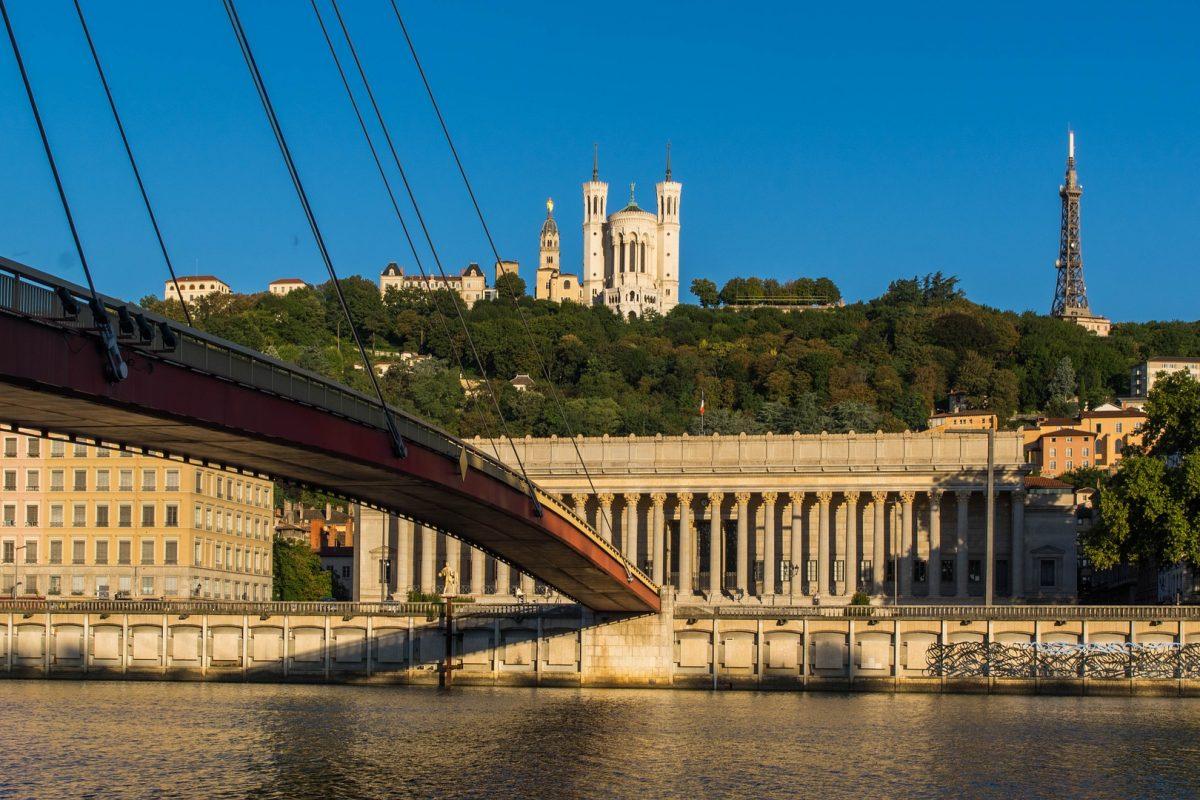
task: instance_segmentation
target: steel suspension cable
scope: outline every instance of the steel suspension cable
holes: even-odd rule
[[[348,320],[350,329],[380,404],[391,439],[394,453],[399,458],[407,457],[407,449],[386,402],[372,364],[350,312],[328,249],[298,172],[278,118],[252,51],[233,0],[222,0],[246,64],[289,174],[341,307]]]
[[[59,198],[64,211],[77,254],[83,269],[91,296],[89,303],[95,325],[101,336],[106,358],[106,372],[111,381],[122,381],[128,374],[128,367],[122,356],[107,312],[96,290],[81,240],[36,100],[4,0],[0,0],[0,9],[16,62],[52,174]]]
[[[401,227],[404,237],[423,280],[428,288],[432,286],[408,227],[371,135],[350,85],[316,0],[309,1],[360,128],[388,197],[395,216]],[[437,293],[430,290],[422,293],[441,325],[461,374],[465,372],[465,366],[459,349],[454,343],[453,336],[445,315],[436,299]],[[485,431],[493,442],[493,448],[499,460],[499,454],[489,425],[485,408],[480,416],[484,423]],[[480,408],[480,402],[476,393],[470,391],[469,396],[478,412]]]
[[[433,90],[395,0],[390,0],[390,3],[438,120],[445,139],[452,154],[486,238],[497,262],[501,259],[498,250],[462,161],[459,155]],[[530,325],[523,312],[515,292],[510,287],[510,293],[519,318],[550,390],[551,396],[563,421],[577,457],[593,494],[598,492],[574,434],[549,368],[538,347]],[[602,527],[606,520],[602,504],[599,509]],[[626,568],[628,580],[633,579]]]
[[[186,322],[190,327],[194,324],[178,282],[177,275],[145,186],[105,73],[87,23],[79,0],[73,0],[82,29],[121,139],[125,151],[158,243],[180,302]]]
[[[383,116],[351,35],[342,16],[337,0],[330,0],[357,71],[365,89],[374,113],[403,184],[437,268],[444,281],[447,275],[427,224],[397,151],[388,126]],[[533,483],[527,473],[525,466],[504,418],[495,389],[487,378],[487,373],[460,305],[455,301],[455,309],[469,347],[486,386],[520,471],[528,487],[528,492],[537,515],[541,516],[541,506],[537,498]],[[500,263],[497,255],[496,263]]]

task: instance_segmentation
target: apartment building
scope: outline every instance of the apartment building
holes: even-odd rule
[[[272,584],[272,484],[268,481],[148,455],[0,431],[0,594],[110,598],[191,597],[230,600],[270,600]]]

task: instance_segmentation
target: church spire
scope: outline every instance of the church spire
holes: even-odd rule
[[[669,182],[672,180],[671,164],[671,144],[669,140],[666,144],[666,165],[665,180]]]
[[[594,182],[598,181],[598,143],[594,143],[593,167],[592,180]]]

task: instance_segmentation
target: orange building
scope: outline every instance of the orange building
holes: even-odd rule
[[[1043,431],[1029,444],[1025,445],[1026,461],[1036,466],[1041,477],[1054,478],[1061,474],[1078,468],[1095,466],[1096,433],[1078,428],[1056,428]]]
[[[971,410],[937,413],[930,416],[927,423],[930,433],[945,433],[958,430],[996,430],[998,426],[998,419],[996,414],[987,411]]]

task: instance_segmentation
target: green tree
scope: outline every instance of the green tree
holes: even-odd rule
[[[527,288],[526,282],[515,272],[511,272],[500,276],[495,282],[495,286],[499,300],[503,302],[511,302],[512,298],[520,298],[525,296]]]
[[[717,306],[720,301],[718,290],[714,282],[704,278],[695,278],[691,284],[691,291],[697,298],[703,308],[712,308]]]
[[[1200,564],[1200,438],[1195,425],[1200,418],[1200,384],[1183,374],[1157,381],[1148,398],[1145,447],[1128,449],[1111,479],[1099,490],[1099,522],[1083,535],[1083,549],[1088,558],[1100,569],[1126,563],[1173,564],[1183,561]]]
[[[1074,416],[1078,411],[1078,405],[1076,399],[1077,389],[1076,374],[1070,356],[1063,356],[1056,364],[1048,382],[1049,400],[1046,407],[1047,414],[1056,417],[1063,417]]]
[[[273,543],[273,599],[284,601],[315,601],[332,596],[333,587],[330,573],[323,569],[316,553],[306,543],[277,540]]]

